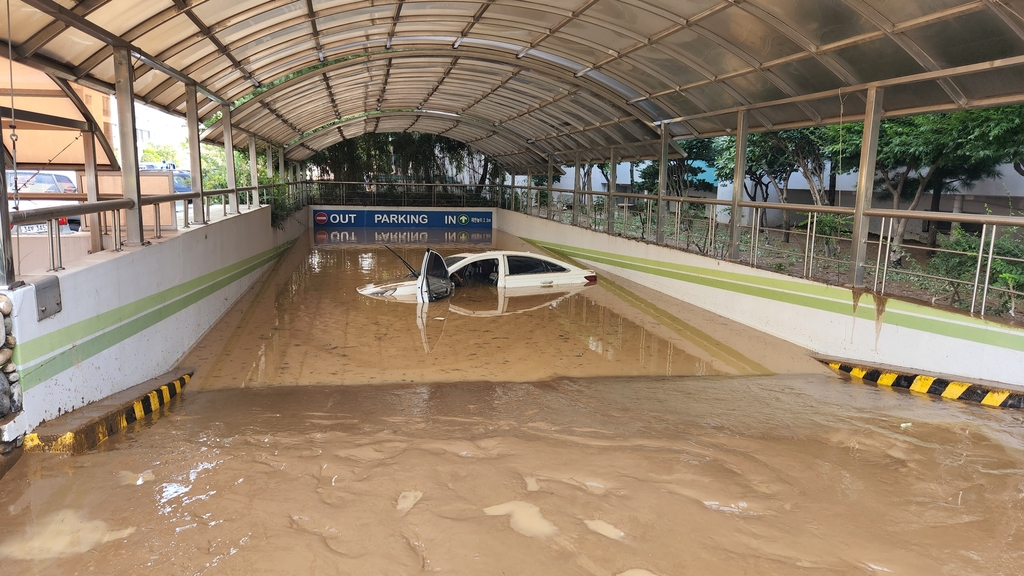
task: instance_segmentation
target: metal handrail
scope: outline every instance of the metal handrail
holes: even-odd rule
[[[193,192],[183,193],[164,194],[160,195],[142,196],[140,199],[140,204],[145,206],[169,202],[174,202],[197,198],[208,196],[208,193]]]
[[[130,209],[135,206],[135,202],[129,198],[119,200],[105,200],[96,202],[63,206],[46,207],[21,211],[11,211],[10,216],[11,224],[26,224],[43,223],[50,220],[97,213],[115,210]]]
[[[903,218],[932,221],[989,225],[1009,227],[1019,227],[1024,226],[1024,217],[988,215],[909,210],[875,209],[869,209],[864,212],[866,216],[873,217],[894,218],[898,219]]]

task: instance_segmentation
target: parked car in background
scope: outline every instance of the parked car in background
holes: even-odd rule
[[[190,170],[173,170],[173,189],[174,193],[186,193],[192,191],[192,182]]]
[[[179,170],[173,162],[160,161],[162,162],[140,162],[139,170],[144,172],[161,171],[168,171],[172,172],[173,184],[173,193],[184,193],[192,191],[191,174],[189,170]]]
[[[13,170],[6,171],[7,191],[9,195],[15,193],[15,185],[19,194],[30,193],[72,194],[77,193],[78,189],[73,180],[67,175],[59,172],[38,170],[18,170],[16,176]],[[70,203],[78,203],[77,199],[65,201],[57,200],[20,199],[16,204],[9,200],[9,207],[10,211],[19,210],[28,210],[47,207],[64,205]],[[66,231],[74,232],[80,230],[81,220],[78,216],[60,220],[60,226],[67,226]],[[20,233],[46,233],[46,225],[41,223],[18,226]]]

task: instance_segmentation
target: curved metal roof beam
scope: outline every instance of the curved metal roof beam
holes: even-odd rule
[[[843,49],[873,41],[889,36],[889,32],[882,30],[876,30],[817,47],[816,54],[803,52],[761,63],[761,68],[768,69],[792,62],[821,55],[826,55]],[[900,33],[954,17],[984,9],[982,0],[958,6],[952,9],[930,14],[893,25],[891,33]],[[677,86],[661,92],[652,93],[650,97],[655,98],[675,92],[684,92],[691,89],[721,81],[757,72],[757,68],[749,67],[703,81]],[[633,104],[642,99],[634,99]],[[993,0],[983,0],[988,3]]]
[[[26,4],[63,23],[110,46],[127,48],[143,62],[149,66],[177,79],[182,83],[195,84],[198,90],[202,92],[209,98],[222,104],[227,103],[222,97],[202,83],[196,82],[185,74],[168,65],[158,58],[152,56],[119,36],[108,31],[76,13],[51,0],[21,0]]]
[[[227,45],[229,50],[236,50],[264,38],[268,34],[294,27],[322,18],[353,11],[365,7],[381,7],[396,6],[396,14],[382,19],[369,19],[342,23],[333,27],[318,28],[319,35],[323,36],[339,30],[351,29],[356,30],[365,28],[369,20],[375,23],[387,25],[392,31],[389,35],[392,39],[397,39],[393,31],[399,20],[409,23],[438,21],[438,17],[430,15],[419,15],[411,17],[401,17],[401,11],[398,7],[406,0],[388,0],[373,2],[364,1],[326,9],[314,14],[311,20],[309,12],[262,29]],[[544,34],[552,31],[535,24],[529,18],[488,18],[487,23]],[[595,18],[587,18],[586,23],[608,29],[612,33],[641,40],[640,36],[618,25],[613,21]],[[158,57],[168,59],[208,38],[204,33],[192,35],[193,42],[182,42],[162,52]],[[571,20],[573,12],[542,4],[515,2],[530,10],[562,16]],[[233,15],[227,19],[208,25],[212,35],[238,24],[238,15]],[[561,36],[599,51],[608,52],[608,47],[562,31]],[[268,9],[249,9],[246,13],[251,15],[267,13],[281,5],[279,4]],[[462,3],[489,5],[494,0],[461,0]],[[470,29],[478,22],[475,18],[465,18],[467,25],[463,30]],[[451,23],[455,19],[445,17],[442,21]],[[258,56],[254,54],[245,59],[250,60]],[[272,51],[278,44],[262,52]],[[388,36],[384,36],[385,46]],[[141,75],[146,70],[139,70]],[[594,0],[587,1],[592,5]]]
[[[880,13],[862,0],[839,0],[874,24],[913,58],[923,68],[927,71],[932,72],[939,70],[937,63],[919,46],[902,32],[894,31],[896,26]],[[947,78],[936,80],[954,103],[961,107],[967,104],[968,98],[952,80]]]
[[[576,79],[572,73],[545,63],[532,61],[525,63],[513,55],[493,50],[461,47],[456,53],[464,60],[477,60],[514,67],[526,67],[543,77],[571,85],[578,84],[619,106],[625,111],[632,114],[640,122],[650,127],[652,133],[656,132],[653,127],[653,120],[642,116],[640,110],[626,104],[622,97],[597,83],[585,77]],[[440,56],[451,57],[453,53],[451,48],[430,47],[426,49],[413,49],[405,48],[349,57],[341,61],[315,68],[304,74],[276,84],[267,83],[267,88],[235,107],[232,112],[240,115],[260,101],[307,80],[310,74],[325,74],[374,61],[400,58],[404,56]],[[220,119],[207,129],[207,134],[211,134],[220,129]]]

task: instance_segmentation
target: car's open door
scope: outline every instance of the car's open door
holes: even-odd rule
[[[449,297],[453,292],[453,284],[449,277],[448,269],[443,259],[439,253],[427,248],[417,282],[417,302],[434,302]]]

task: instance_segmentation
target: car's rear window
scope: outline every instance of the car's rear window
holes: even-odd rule
[[[521,256],[507,256],[508,268],[508,275],[540,274],[549,272],[545,262],[536,258]]]

